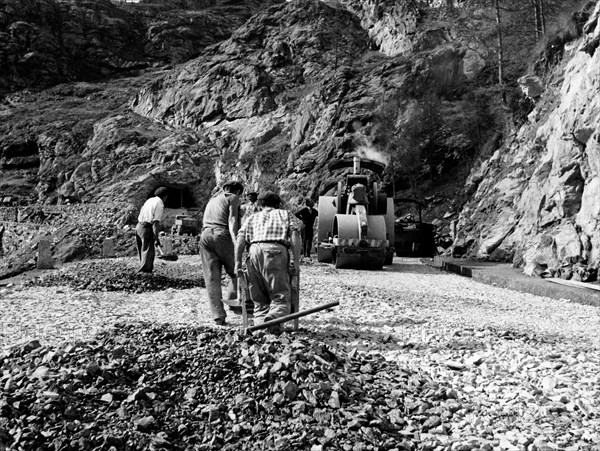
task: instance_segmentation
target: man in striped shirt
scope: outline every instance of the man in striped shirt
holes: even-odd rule
[[[250,246],[246,263],[248,274],[250,295],[254,303],[254,323],[259,324],[288,315],[291,308],[291,294],[290,275],[299,274],[300,245],[301,245],[300,232],[302,224],[293,214],[281,208],[281,198],[275,192],[267,191],[258,195],[258,201],[261,211],[246,218],[238,233],[235,250],[235,269],[238,274],[242,269],[242,257],[245,246]],[[280,329],[276,328],[269,331],[276,332]]]

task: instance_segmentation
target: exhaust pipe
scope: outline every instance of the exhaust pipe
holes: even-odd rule
[[[360,165],[360,158],[356,156],[354,156],[353,159],[353,173],[356,174],[354,175],[359,174],[361,168]]]

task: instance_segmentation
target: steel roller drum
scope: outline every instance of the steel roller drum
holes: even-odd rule
[[[333,227],[334,233],[338,239],[339,245],[333,257],[336,268],[379,269],[383,267],[385,260],[385,243],[381,246],[375,247],[356,245],[346,245],[344,240],[356,240],[360,238],[360,226],[358,222],[358,216],[354,215],[336,215],[334,221]],[[375,240],[381,241],[386,239],[386,229],[385,218],[382,216],[367,216],[368,222],[368,228],[366,241]]]

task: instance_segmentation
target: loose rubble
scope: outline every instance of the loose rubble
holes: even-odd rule
[[[237,331],[241,317],[229,314],[230,329],[213,328],[204,289],[151,291],[139,294],[119,291],[96,292],[60,287],[14,286],[0,290],[0,307],[5,323],[13,323],[14,329],[0,331],[7,346],[26,336],[30,338],[1,361],[0,394],[0,426],[12,444],[15,438],[32,440],[44,431],[55,433],[46,443],[60,437],[63,449],[125,449],[129,446],[143,446],[147,449],[348,449],[445,450],[600,451],[600,359],[599,310],[591,306],[560,301],[480,284],[466,278],[439,272],[406,258],[383,271],[336,270],[333,266],[313,262],[301,264],[301,310],[339,299],[340,307],[301,319],[298,333],[288,327],[284,335],[244,337]],[[160,262],[156,272],[188,279],[199,275],[199,258],[184,257],[174,263]],[[82,329],[102,332],[92,341],[93,333],[74,334],[63,326],[80,323]],[[37,336],[27,328],[34,323],[46,334],[37,334],[40,346],[30,341]],[[79,417],[69,419],[68,405],[76,406]],[[47,404],[50,413],[40,420],[41,413]],[[128,320],[110,332],[105,329]],[[152,321],[145,324],[130,324],[137,320]],[[64,392],[69,383],[73,392]]]
[[[42,275],[25,282],[25,286],[38,286],[42,287],[59,286],[68,287],[78,290],[103,291],[119,291],[140,293],[150,291],[156,291],[170,288],[179,289],[187,289],[206,286],[201,272],[201,268],[193,265],[178,264],[176,267],[167,263],[156,263],[157,269],[153,275],[138,273],[134,262],[129,259],[108,259],[100,261],[95,261],[72,264],[53,272]]]
[[[108,449],[112,446],[124,450],[162,449],[322,449],[329,447],[348,450],[414,449],[410,439],[421,431],[436,428],[441,422],[423,415],[409,423],[405,415],[407,398],[447,399],[447,392],[436,388],[431,378],[389,363],[379,354],[345,353],[314,339],[286,334],[280,337],[265,335],[251,337],[203,328],[175,328],[168,326],[124,325],[99,335],[94,341],[69,344],[53,348],[31,342],[0,361],[3,374],[0,382],[4,388],[0,401],[0,440],[7,445],[31,449],[43,446],[49,450]]]

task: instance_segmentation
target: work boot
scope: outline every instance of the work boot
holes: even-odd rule
[[[268,328],[267,331],[269,334],[276,335],[281,335],[281,334],[283,331],[281,325],[276,325]]]
[[[281,325],[274,325],[276,326],[271,326],[265,329],[267,333],[275,335],[279,335],[282,333],[282,329]],[[264,323],[266,323],[276,318],[274,318],[270,316],[266,316],[264,320]]]
[[[228,325],[227,324],[225,318],[216,318],[214,321],[216,326],[224,327]]]

